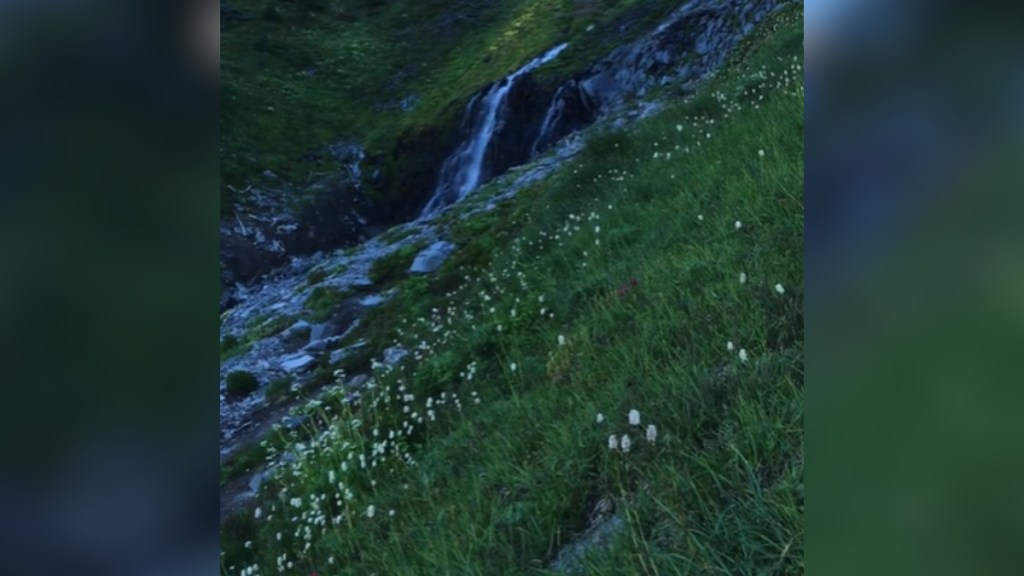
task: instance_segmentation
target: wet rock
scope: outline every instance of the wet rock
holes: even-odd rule
[[[427,273],[436,271],[443,263],[455,248],[453,243],[445,241],[437,241],[432,244],[420,252],[415,258],[409,270],[411,273]]]

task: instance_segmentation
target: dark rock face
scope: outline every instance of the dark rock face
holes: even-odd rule
[[[241,203],[235,206],[234,214],[222,219],[220,231],[221,245],[221,311],[231,307],[235,303],[234,288],[239,285],[246,286],[287,263],[291,255],[303,255],[355,245],[367,239],[373,229],[369,216],[374,211],[372,204],[362,192],[360,184],[362,151],[357,145],[338,143],[329,147],[327,152],[341,164],[340,171],[300,191],[285,183],[276,188],[248,189]]]
[[[778,0],[741,1],[737,0],[698,0],[687,4],[676,10],[654,31],[631,44],[619,47],[580,76],[580,83],[591,102],[601,107],[614,104],[631,95],[640,94],[655,85],[673,83],[687,90],[693,82],[699,81],[722,66],[734,47],[755,25],[781,4]]]
[[[569,80],[554,93],[541,87],[528,73],[521,78],[510,88],[506,108],[500,115],[500,123],[487,148],[485,174],[489,177],[500,175],[510,168],[531,161],[535,154],[567,134],[591,123],[596,119],[596,110],[586,102],[575,81]]]

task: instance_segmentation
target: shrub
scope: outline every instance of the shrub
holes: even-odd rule
[[[307,281],[310,285],[314,285],[319,283],[323,281],[327,278],[327,272],[321,268],[317,268],[310,271],[307,277]]]
[[[379,285],[392,283],[404,277],[422,246],[415,245],[405,247],[379,259],[374,262],[369,272],[369,278],[375,284]]]
[[[258,379],[252,373],[245,371],[235,371],[228,374],[226,381],[228,395],[237,397],[246,396],[256,391],[259,385]]]
[[[269,402],[274,403],[286,397],[290,392],[290,388],[293,380],[287,376],[274,379],[268,386],[266,392],[266,396]]]
[[[238,346],[239,342],[238,338],[233,335],[226,335],[221,341],[221,352],[229,352],[233,350]]]
[[[343,300],[351,295],[352,291],[344,291],[333,288],[320,286],[314,289],[305,302],[304,307],[311,312],[311,316],[314,321],[322,321],[326,319],[334,312],[336,308]]]

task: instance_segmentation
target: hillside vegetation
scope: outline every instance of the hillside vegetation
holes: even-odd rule
[[[379,359],[386,347],[400,346],[410,354],[392,366],[373,361],[374,377],[353,406],[341,386],[304,409],[312,417],[303,431],[284,432],[265,445],[272,458],[290,454],[263,487],[258,507],[230,519],[222,528],[223,574],[486,575],[542,574],[584,565],[587,574],[803,574],[803,8],[798,3],[772,15],[741,45],[725,68],[688,101],[668,101],[660,113],[620,131],[592,132],[582,153],[566,167],[490,211],[450,224],[456,251],[436,274],[398,279],[398,295],[376,309],[351,339],[365,338]],[[423,121],[465,92],[538,53],[567,28],[570,34],[587,21],[545,12],[572,2],[466,2],[462,9],[478,32],[456,40],[442,35],[420,45],[428,25],[461,3],[347,2],[314,11],[297,1],[281,19],[353,19],[329,58],[313,31],[307,60],[294,65],[349,70],[293,93],[293,105],[282,105],[269,69],[288,65],[284,56],[266,56],[268,75],[248,75],[241,63],[224,77],[256,86],[228,116],[271,106],[287,109],[312,100],[308,125],[255,113],[250,134],[236,130],[235,152],[276,134],[295,145],[280,161],[332,134],[314,120],[387,139],[406,123]],[[424,97],[416,113],[366,112],[399,63],[434,68],[404,80]],[[409,44],[375,34],[370,22],[390,22]],[[225,42],[255,42],[261,25],[250,23]],[[474,67],[459,59],[490,54],[494,65]],[[527,14],[521,33],[507,33]],[[604,2],[627,11],[633,2]]]
[[[263,170],[269,170],[288,181],[301,185],[337,168],[323,151],[327,145],[342,140],[355,140],[373,156],[387,159],[401,139],[451,127],[474,92],[502,77],[560,42],[571,41],[571,45],[548,74],[564,75],[583,67],[621,43],[647,30],[678,3],[667,0],[423,0],[401,2],[376,0],[229,0],[222,4],[221,131],[222,206],[228,212],[236,190],[265,181]],[[401,159],[391,159],[398,166],[383,165],[384,170],[402,170]]]

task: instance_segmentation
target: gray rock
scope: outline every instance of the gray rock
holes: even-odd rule
[[[454,244],[450,242],[440,240],[435,242],[426,248],[417,255],[412,264],[409,271],[413,273],[427,273],[435,271],[439,268],[455,248]]]
[[[582,558],[595,548],[606,548],[611,542],[616,533],[621,531],[625,525],[622,519],[616,515],[597,525],[583,535],[567,545],[560,552],[551,566],[552,570],[563,573],[572,574],[581,573],[584,569]]]
[[[252,476],[249,482],[249,489],[253,494],[257,494],[264,480],[268,478],[271,474],[269,470],[264,470],[257,473]]]
[[[297,417],[293,416],[285,416],[281,421],[282,426],[289,430],[297,430],[307,422],[308,422],[309,418],[308,416],[301,416]]]
[[[393,365],[401,361],[404,357],[408,355],[408,351],[400,347],[397,346],[388,348],[384,352],[383,362],[388,365]]]
[[[333,337],[317,340],[311,342],[301,349],[304,352],[322,352],[338,344],[343,338],[339,336],[335,336]]]
[[[307,322],[303,320],[299,320],[281,333],[281,337],[286,340],[298,339],[306,337],[311,332],[311,325]]]
[[[337,326],[331,323],[323,323],[312,325],[309,334],[310,342],[313,342],[327,338],[337,333]]]
[[[347,347],[330,352],[329,363],[332,365],[336,364],[340,362],[354,351],[366,345],[366,340],[361,340]]]
[[[378,294],[374,294],[363,297],[359,301],[360,305],[367,307],[373,307],[383,303],[386,299],[382,296]]]
[[[354,376],[349,380],[347,384],[350,388],[354,389],[358,389],[363,388],[370,379],[370,376],[366,374],[360,374],[355,376]]]
[[[293,373],[303,371],[311,367],[315,361],[314,357],[307,354],[303,354],[298,356],[287,359],[281,362],[281,368],[288,372]]]

